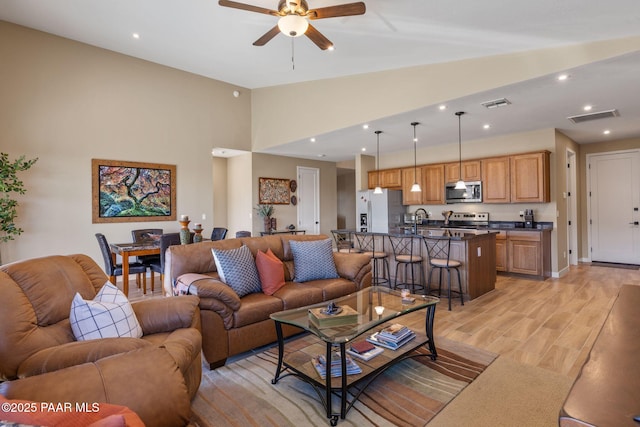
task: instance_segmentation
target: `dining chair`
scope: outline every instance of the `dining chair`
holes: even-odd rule
[[[400,234],[389,234],[389,238],[392,248],[396,265],[394,280],[394,289],[400,288],[405,289],[411,288],[413,294],[417,288],[424,289],[424,278],[423,259],[421,251],[421,237],[416,235]],[[403,271],[402,278],[403,282],[399,282],[398,278],[401,268]],[[419,283],[415,279],[415,270],[418,269]]]
[[[464,297],[462,289],[461,277],[459,269],[462,266],[460,261],[450,259],[451,238],[446,236],[423,236],[427,249],[430,270],[427,285],[427,294],[431,294],[431,284],[433,272],[437,269],[439,272],[438,296],[441,296],[442,286],[442,272],[446,269],[448,276],[447,287],[448,309],[451,310],[451,292],[458,293],[460,296],[461,304],[464,305]],[[452,291],[451,286],[451,269],[456,270],[458,281],[458,291]]]
[[[163,234],[163,229],[157,228],[149,228],[147,229],[137,229],[131,231],[132,237],[134,243],[148,243],[157,242],[159,236]],[[142,256],[138,256],[137,261],[148,267],[150,271],[151,275],[151,289],[153,293],[154,287],[154,277],[153,279],[154,272],[150,269],[150,264],[155,262],[159,262],[159,255],[146,255]]]
[[[385,249],[385,235],[380,233],[364,232],[354,232],[355,244],[355,250],[370,256],[372,261],[373,272],[372,285],[390,284],[389,266],[388,255]]]
[[[105,273],[109,276],[110,282],[116,285],[116,277],[123,274],[122,264],[115,263],[110,247],[106,238],[102,233],[96,233],[95,235],[98,241],[105,265]],[[144,289],[146,290],[146,276],[147,266],[146,266],[139,262],[129,262],[129,272],[132,274],[136,273],[136,281],[139,287],[140,285],[140,276],[142,276],[142,281]]]
[[[211,238],[212,241],[223,240],[224,240],[228,231],[228,229],[227,228],[219,227],[214,227],[212,231]]]
[[[160,253],[158,261],[150,264],[149,267],[152,272],[160,273],[161,285],[162,287],[164,283],[164,267],[166,256],[166,251],[169,246],[181,244],[180,237],[180,233],[175,232],[173,233],[168,233],[160,235]],[[153,285],[154,279],[152,274],[151,279],[151,283],[152,291],[153,293]]]

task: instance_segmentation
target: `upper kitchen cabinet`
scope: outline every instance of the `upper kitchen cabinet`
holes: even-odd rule
[[[530,153],[510,156],[510,168],[511,172],[510,176],[511,198],[512,203],[550,202],[550,154],[547,150],[542,152]]]
[[[460,162],[445,164],[445,183],[457,182],[461,176],[463,181],[478,181],[482,180],[481,167],[481,160],[462,161],[462,174],[459,173],[460,166]]]
[[[422,204],[432,205],[435,204],[444,204],[444,189],[445,165],[441,164],[435,164],[431,165],[426,165],[421,167],[422,171],[423,182],[421,183],[422,187]]]
[[[481,159],[481,166],[483,189],[483,203],[508,203],[511,201],[510,192],[510,156],[504,157]]]
[[[401,169],[402,175],[402,191],[403,205],[419,205],[423,204],[423,194],[425,186],[422,173],[423,167],[419,167],[415,169],[415,175],[414,172],[414,167]],[[423,191],[417,192],[410,192],[412,186],[416,181],[421,187]]]
[[[383,188],[394,189],[402,189],[402,176],[401,169],[395,168],[397,169],[390,169],[377,171],[372,171],[368,172],[368,185],[370,189],[374,188],[378,185]],[[380,179],[378,183],[378,181],[378,174]]]
[[[547,150],[540,152],[528,153],[495,158],[482,159],[483,203],[544,203],[550,201],[550,154]]]

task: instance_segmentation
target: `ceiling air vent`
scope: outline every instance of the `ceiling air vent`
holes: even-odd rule
[[[511,102],[505,98],[502,98],[494,100],[484,102],[480,104],[489,109],[491,109],[506,106],[510,104],[511,104]]]
[[[619,116],[619,112],[615,108],[610,110],[596,112],[568,117],[569,120],[577,124],[589,121],[607,118],[615,117]]]

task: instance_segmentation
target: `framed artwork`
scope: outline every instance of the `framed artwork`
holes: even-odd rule
[[[92,223],[156,221],[176,220],[176,165],[171,165],[96,159],[92,159]]]
[[[290,179],[267,178],[259,177],[259,204],[290,204]]]

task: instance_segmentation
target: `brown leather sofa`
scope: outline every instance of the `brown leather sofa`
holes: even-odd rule
[[[610,426],[620,427],[625,426],[636,427],[640,424],[632,418],[640,414],[640,365],[639,361],[640,345],[640,285],[623,285],[613,306],[598,335],[594,344],[560,411],[559,418],[559,427]]]
[[[269,316],[275,312],[330,300],[370,286],[371,282],[370,256],[361,254],[333,253],[339,278],[318,280],[301,283],[291,281],[295,267],[289,242],[293,240],[302,241],[328,239],[326,235],[271,235],[262,237],[248,237],[204,242],[188,245],[172,246],[168,249],[165,262],[165,293],[173,293],[175,288],[188,289],[188,293],[199,295],[203,340],[203,354],[211,369],[224,365],[228,357],[274,342],[277,338],[274,323]],[[261,293],[253,293],[240,298],[230,287],[220,281],[211,249],[216,248],[224,250],[238,248],[245,244],[255,256],[258,250],[265,251],[270,248],[277,257],[284,262],[286,284],[271,296]],[[287,327],[282,329],[286,336],[301,332],[297,328]]]
[[[190,402],[199,387],[202,372],[200,318],[197,297],[150,299],[132,303],[133,309],[143,331],[143,338],[111,338],[76,341],[69,320],[71,303],[76,291],[85,299],[92,299],[109,279],[99,266],[86,255],[51,256],[12,263],[0,267],[0,381],[0,393],[10,399],[24,399],[38,402],[107,403],[126,406],[135,412],[148,426],[176,426],[188,424],[191,415]]]

